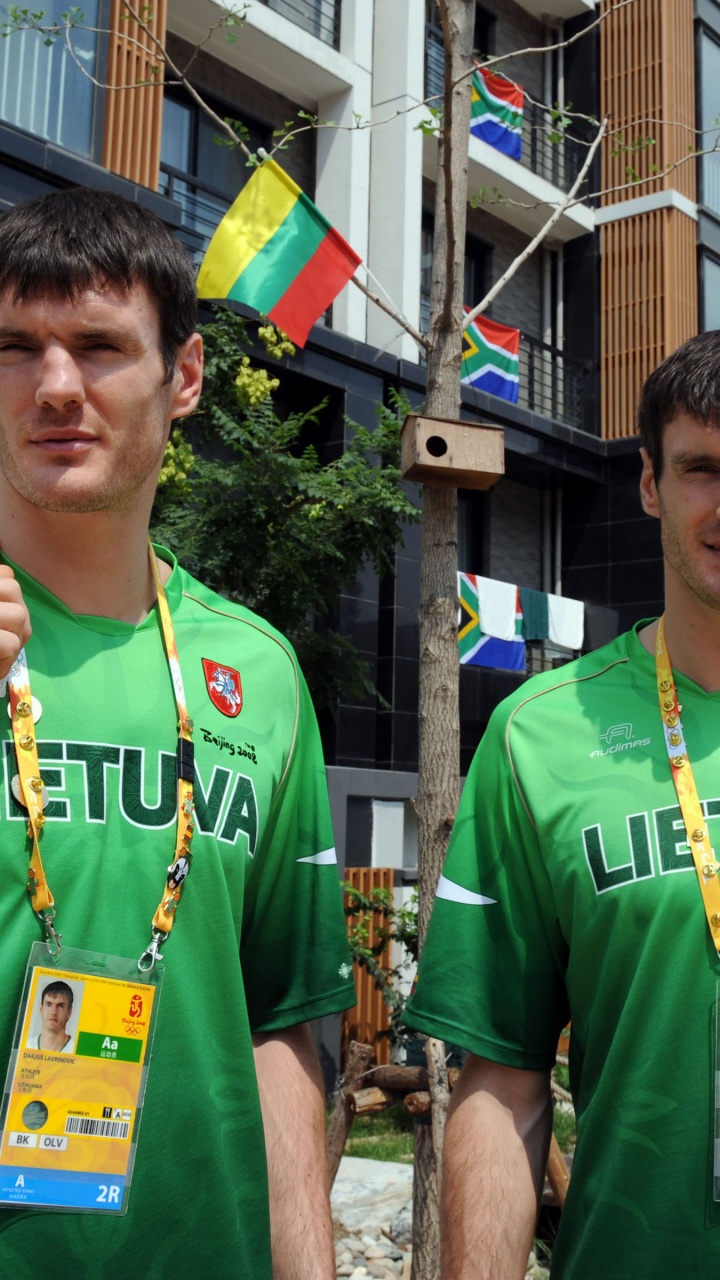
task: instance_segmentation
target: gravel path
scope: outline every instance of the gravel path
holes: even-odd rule
[[[332,1198],[337,1276],[354,1280],[371,1277],[381,1280],[410,1280],[412,1259],[411,1246],[412,1218],[412,1165],[343,1156],[332,1192]],[[548,1280],[549,1272],[538,1264],[535,1255],[531,1253],[525,1280]]]

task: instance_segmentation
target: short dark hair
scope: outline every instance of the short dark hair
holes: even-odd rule
[[[706,425],[720,426],[720,330],[711,330],[688,340],[662,362],[648,378],[641,393],[637,421],[639,435],[651,461],[656,481],[660,478],[663,462],[663,434],[665,426],[680,412],[684,412]]]
[[[46,985],[42,992],[41,1001],[41,1006],[47,995],[65,995],[68,999],[69,1008],[73,1007],[73,993],[69,984],[61,980],[57,980]]]
[[[161,351],[168,382],[175,367],[178,349],[195,330],[197,321],[197,296],[193,267],[182,245],[153,212],[116,194],[79,186],[35,197],[16,206],[0,218],[0,292],[13,291],[14,301],[24,301],[50,294],[74,300],[81,292],[103,281],[127,291],[140,281],[156,303],[159,318]]]

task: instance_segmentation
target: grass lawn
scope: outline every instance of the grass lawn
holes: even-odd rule
[[[354,1121],[345,1149],[345,1155],[388,1161],[412,1162],[413,1150],[413,1119],[402,1106],[396,1106],[384,1112],[358,1117]]]

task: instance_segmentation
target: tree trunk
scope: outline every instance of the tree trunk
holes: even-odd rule
[[[457,494],[455,487],[426,486],[423,497],[420,646],[418,831],[419,855],[419,946],[423,945],[429,916],[458,803],[459,781],[459,667],[457,645]],[[437,178],[426,415],[444,418],[459,418],[461,399],[462,328],[470,100],[470,80],[466,75],[472,59],[475,0],[439,0],[445,45],[445,85]],[[445,1116],[433,1116],[433,1126],[416,1125],[413,1224],[413,1280],[440,1280],[439,1221],[439,1157]],[[440,1088],[432,1110],[444,1111],[448,1090]],[[432,1059],[438,1061],[438,1051],[433,1045]]]

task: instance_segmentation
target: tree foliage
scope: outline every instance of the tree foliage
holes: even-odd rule
[[[332,626],[317,624],[332,618],[339,591],[350,588],[366,563],[380,575],[390,571],[403,524],[420,516],[400,485],[399,432],[407,407],[398,396],[390,410],[379,407],[377,427],[372,432],[349,421],[343,455],[323,465],[311,439],[324,405],[280,419],[270,395],[248,394],[247,333],[243,320],[228,309],[217,309],[215,321],[203,327],[206,355],[205,387],[200,409],[187,423],[194,457],[176,427],[169,447],[153,523],[153,535],[172,547],[186,567],[223,595],[247,605],[283,632],[295,645],[317,707],[334,708],[338,695],[355,700],[374,692],[364,663],[351,641]],[[266,339],[271,350],[279,345],[272,331]],[[275,380],[256,370],[265,386]]]

